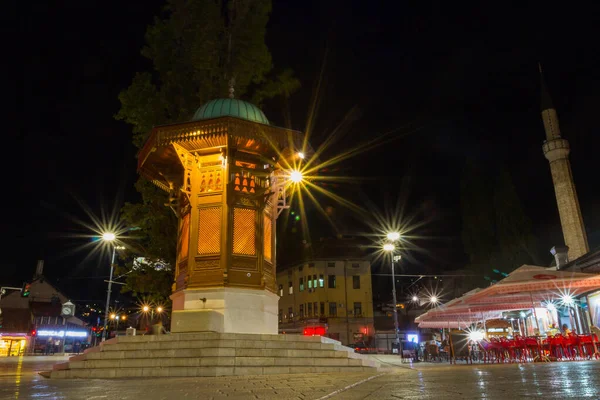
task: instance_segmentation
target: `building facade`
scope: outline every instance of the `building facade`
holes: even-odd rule
[[[53,354],[76,351],[90,341],[90,332],[82,320],[76,317],[64,314],[63,307],[69,300],[41,276],[29,284],[29,296],[23,297],[21,291],[16,290],[8,292],[0,298],[0,308],[2,312],[2,325],[0,329],[0,356],[18,356],[26,354],[43,353]]]
[[[303,262],[281,270],[277,274],[278,293],[280,297],[278,311],[280,333],[303,333],[304,328],[313,325],[325,325],[327,329],[327,336],[340,341],[346,345],[362,341],[369,342],[374,335],[371,272],[370,261],[360,258],[344,259],[329,257]]]

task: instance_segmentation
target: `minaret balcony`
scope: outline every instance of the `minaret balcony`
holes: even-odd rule
[[[543,151],[546,158],[551,162],[561,159],[567,159],[570,151],[570,147],[568,141],[562,138],[558,138],[556,139],[548,140],[544,142],[543,147]]]

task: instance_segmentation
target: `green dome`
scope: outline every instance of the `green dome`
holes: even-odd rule
[[[236,99],[226,98],[212,100],[201,106],[195,113],[192,119],[194,121],[217,118],[219,117],[228,116],[239,118],[263,124],[270,124],[264,113],[256,106],[250,103]]]

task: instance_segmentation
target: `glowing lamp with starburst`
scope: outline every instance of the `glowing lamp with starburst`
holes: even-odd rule
[[[275,226],[277,217],[288,205],[287,200],[289,193],[303,182],[302,164],[315,156],[302,133],[273,126],[258,107],[232,97],[208,101],[198,109],[190,121],[155,127],[138,155],[138,170],[141,175],[169,194],[169,206],[179,219],[177,258],[172,298],[172,332],[215,331],[219,332],[268,333],[276,334],[278,330],[278,298],[276,284]]]

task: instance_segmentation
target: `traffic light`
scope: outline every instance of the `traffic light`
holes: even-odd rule
[[[37,336],[37,332],[35,328],[32,328],[30,332],[30,336],[33,337]]]
[[[30,294],[30,290],[31,284],[26,282],[24,283],[23,284],[21,293],[21,297],[28,297]]]

